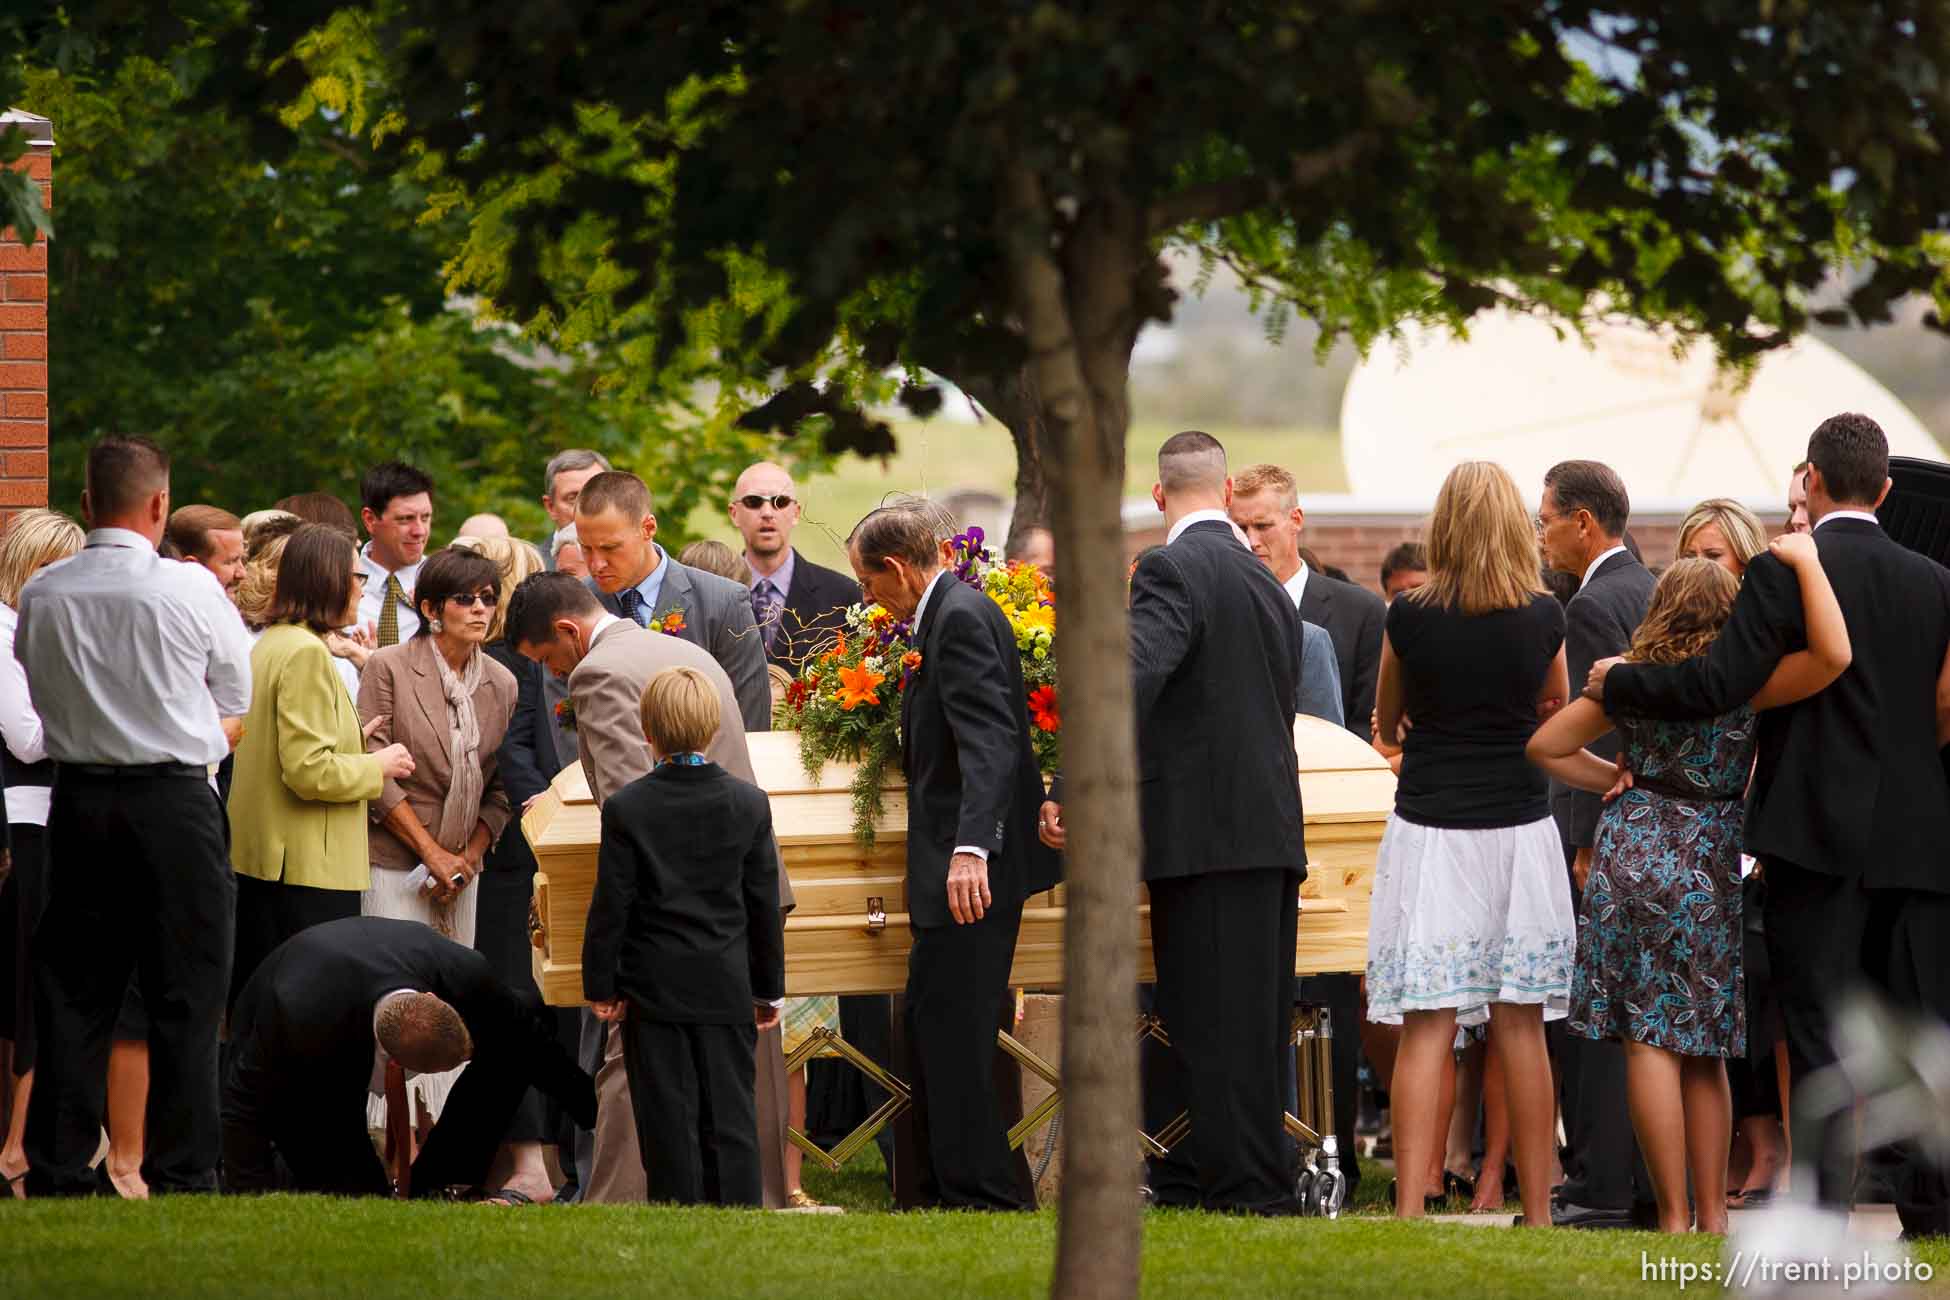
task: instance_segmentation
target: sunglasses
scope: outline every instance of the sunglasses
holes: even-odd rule
[[[795,498],[788,494],[780,494],[769,496],[754,494],[748,494],[736,499],[736,503],[750,510],[758,510],[769,502],[775,510],[784,511],[795,503]]]
[[[358,570],[351,573],[352,580],[362,588],[367,585],[370,576],[365,570]]]
[[[495,608],[498,604],[498,592],[489,591],[457,595],[448,598],[452,603],[464,607],[471,607],[478,605],[484,608]]]

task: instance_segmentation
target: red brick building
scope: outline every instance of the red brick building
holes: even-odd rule
[[[47,504],[49,425],[48,341],[48,242],[42,238],[23,248],[11,227],[0,233],[0,519],[23,507]],[[15,165],[38,183],[44,201],[51,208],[53,133],[49,119],[16,110],[0,113],[0,128],[10,123],[25,130],[30,144],[26,156]]]

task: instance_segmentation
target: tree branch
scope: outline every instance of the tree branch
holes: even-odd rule
[[[1306,189],[1349,169],[1374,141],[1374,132],[1360,129],[1330,147],[1293,156],[1285,179],[1249,175],[1187,186],[1158,200],[1151,208],[1147,225],[1153,237],[1188,224],[1207,224],[1235,216],[1276,198],[1285,191]]]

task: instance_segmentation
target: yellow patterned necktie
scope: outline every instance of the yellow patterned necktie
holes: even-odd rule
[[[396,645],[399,641],[398,610],[406,601],[405,593],[395,574],[388,574],[384,588],[382,606],[378,622],[377,642],[380,648]]]

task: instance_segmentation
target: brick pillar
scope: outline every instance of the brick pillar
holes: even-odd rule
[[[49,388],[48,379],[48,242],[42,238],[23,248],[11,227],[0,233],[0,519],[10,518],[18,508],[48,504]],[[9,123],[26,131],[30,148],[16,166],[38,182],[44,202],[51,206],[53,134],[49,120],[16,110],[0,113],[0,130]]]

